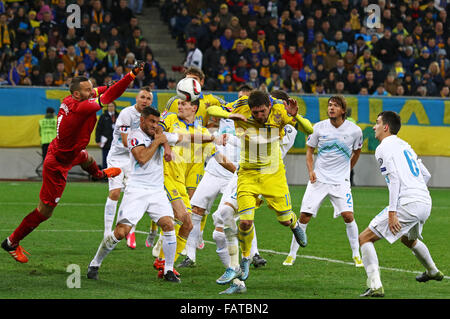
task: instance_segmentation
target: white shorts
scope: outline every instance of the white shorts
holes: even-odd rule
[[[228,203],[232,205],[234,209],[234,214],[233,218],[238,220],[239,216],[237,213],[238,209],[237,200],[237,174],[234,174],[226,186],[224,191],[220,202],[218,207],[220,208],[224,203]],[[221,216],[219,209],[212,215],[215,227],[224,227],[224,221],[228,218]]]
[[[234,207],[235,210],[238,210],[237,199],[237,182],[238,178],[237,174],[234,174],[229,181],[227,185],[224,190],[219,206],[226,202],[230,204]]]
[[[350,184],[327,184],[317,181],[314,184],[309,181],[303,198],[300,212],[308,213],[316,217],[318,211],[324,199],[328,196],[334,209],[334,219],[340,216],[342,212],[353,212],[353,201]]]
[[[224,192],[229,180],[222,177],[218,177],[206,171],[205,173],[196,189],[192,198],[190,202],[192,206],[196,206],[200,208],[204,209],[209,212],[215,200],[219,194]]]
[[[107,167],[117,167],[121,168],[122,172],[118,175],[114,177],[108,179],[109,186],[109,190],[117,189],[121,189],[122,191],[125,187],[128,174],[130,170],[130,159],[129,155],[117,155],[109,156],[108,154],[107,161]]]
[[[159,189],[151,188],[144,188],[126,187],[123,198],[119,208],[119,211],[116,224],[125,224],[131,226],[135,226],[147,211],[152,220],[157,223],[160,218],[165,216],[174,217],[172,207],[168,199],[164,188]]]
[[[431,204],[419,202],[412,202],[398,207],[397,216],[402,229],[395,235],[390,231],[388,223],[389,216],[388,207],[382,210],[370,223],[368,228],[380,238],[385,238],[388,242],[392,244],[401,237],[407,235],[409,240],[423,239],[421,235],[424,223],[429,217],[431,210]]]

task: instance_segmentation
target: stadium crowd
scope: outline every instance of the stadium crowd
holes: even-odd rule
[[[129,87],[138,88],[148,85],[154,89],[167,89],[169,85],[165,70],[161,68],[154,56],[147,39],[143,37],[138,18],[142,13],[143,1],[129,0],[76,0],[75,4],[81,8],[80,26],[68,27],[67,18],[73,23],[77,21],[70,17],[72,12],[67,12],[67,6],[72,3],[67,0],[0,0],[0,84],[9,85],[58,86],[68,87],[73,76],[85,75],[94,80],[94,86],[106,84],[121,78],[130,71],[136,60],[147,61],[145,71]]]
[[[381,95],[402,96],[449,96],[450,79],[448,55],[450,39],[447,1],[431,0],[378,1],[358,0],[293,0],[279,1],[257,0],[197,1],[165,0],[161,10],[161,17],[168,25],[173,38],[177,39],[178,47],[189,55],[202,55],[201,62],[195,62],[207,75],[205,90],[235,91],[238,86],[244,83],[270,91],[280,88],[292,93]],[[368,28],[364,22],[368,14],[364,10],[370,4],[377,4],[380,9],[380,24],[378,28]]]
[[[450,61],[448,57],[450,39],[447,0],[435,0],[372,1],[366,0],[288,0],[280,1],[258,0],[162,0],[160,4],[161,19],[166,23],[180,50],[186,53],[185,67],[193,65],[202,68],[207,77],[204,90],[235,91],[243,83],[270,91],[280,88],[292,93],[384,95],[399,96],[435,96],[448,97],[450,93]],[[147,61],[145,72],[130,86],[137,88],[147,85],[154,89],[174,88],[175,81],[167,79],[166,72],[155,59],[149,43],[142,35],[138,17],[142,12],[143,1],[131,0],[75,0],[81,9],[81,28],[67,27],[66,20],[70,14],[66,10],[69,0],[0,0],[0,84],[17,85],[67,86],[73,75],[86,75],[94,79],[98,85],[122,78],[138,58]],[[378,28],[367,28],[365,21],[368,14],[363,10],[373,3],[380,7],[380,24]],[[174,65],[173,70],[183,69]]]

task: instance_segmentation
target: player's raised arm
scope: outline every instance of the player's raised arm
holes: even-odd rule
[[[237,113],[232,113],[225,110],[221,107],[216,105],[211,105],[213,106],[208,107],[207,112],[210,116],[213,116],[221,118],[225,118],[235,120],[241,120],[245,122],[247,121],[247,119],[244,115]]]
[[[299,129],[305,133],[308,134],[312,134],[313,132],[313,127],[310,121],[299,114],[298,113],[298,104],[296,100],[292,98],[289,98],[288,102],[284,101],[283,100],[287,113],[288,111],[288,114],[295,118],[299,125]]]

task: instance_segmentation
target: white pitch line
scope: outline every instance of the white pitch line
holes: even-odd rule
[[[343,264],[349,265],[354,267],[354,263],[350,262],[322,257],[313,256],[305,255],[297,255],[297,257],[314,260],[323,261],[334,263]],[[38,229],[34,232],[103,232],[103,230],[57,230],[53,229],[45,230],[40,230]],[[413,271],[402,269],[395,268],[385,267],[380,266],[379,268],[383,270],[409,273],[418,274],[423,273],[419,271]],[[260,251],[274,254],[287,256],[289,253],[282,252],[266,249],[259,249]],[[149,234],[147,232],[136,230],[135,233],[145,234]],[[206,243],[215,245],[215,242],[207,241],[203,241]],[[11,231],[11,229],[0,229],[0,231]],[[450,276],[444,276],[445,279],[450,279]]]

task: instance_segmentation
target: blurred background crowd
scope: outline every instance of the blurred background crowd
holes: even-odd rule
[[[166,25],[176,46],[186,57],[184,63],[172,66],[172,71],[178,72],[189,66],[196,66],[202,69],[206,76],[204,89],[214,91],[234,91],[243,84],[269,91],[280,89],[293,93],[448,97],[450,84],[450,61],[447,53],[450,47],[450,29],[447,0],[403,0],[398,1],[380,0],[376,1],[360,0],[289,0],[279,1],[257,0],[167,0],[148,2],[141,0],[28,0],[22,1],[0,0],[0,85],[67,86],[72,76],[85,75],[95,80],[97,86],[121,78],[138,59],[147,61],[145,72],[131,85],[134,89],[148,84],[154,89],[174,89],[177,80],[168,78],[158,60],[165,57],[154,57],[149,41],[143,35],[140,23],[143,7],[150,6],[155,10],[160,10],[160,18]],[[81,28],[67,27],[67,5],[77,3],[81,9]],[[365,22],[368,14],[364,9],[375,3],[380,9],[379,25],[372,27]]]

